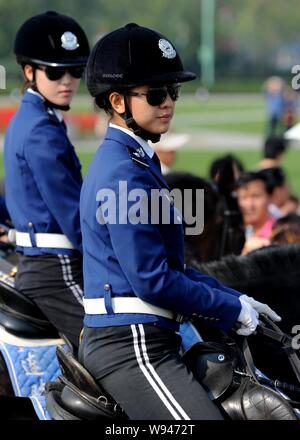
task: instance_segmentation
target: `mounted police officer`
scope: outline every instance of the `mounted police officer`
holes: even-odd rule
[[[73,97],[76,92],[89,55],[89,45],[85,33],[76,21],[69,17],[50,11],[30,18],[20,28],[15,38],[14,51],[18,62],[22,67],[25,80],[25,92],[20,108],[11,122],[6,135],[5,146],[6,199],[9,212],[15,228],[16,250],[21,254],[16,279],[16,287],[35,301],[54,326],[74,344],[78,346],[79,335],[82,325],[83,312],[82,297],[82,250],[79,215],[79,199],[82,182],[81,167],[73,147],[68,138],[61,111],[67,111]]]
[[[240,293],[221,285],[217,280],[185,267],[183,259],[183,229],[179,213],[169,197],[157,213],[156,221],[151,220],[148,208],[153,198],[153,190],[167,188],[157,157],[147,141],[157,142],[161,134],[167,132],[172,118],[181,83],[194,79],[196,75],[185,70],[176,49],[168,39],[156,31],[133,24],[129,24],[104,36],[94,47],[87,66],[87,85],[98,106],[110,114],[110,123],[104,140],[92,162],[82,188],[80,206],[83,249],[85,326],[79,352],[79,359],[94,377],[121,406],[131,419],[222,419],[220,412],[210,400],[202,387],[184,365],[179,353],[181,340],[177,333],[182,315],[188,318],[197,315],[225,330],[230,330],[237,321],[241,324],[240,334],[251,334],[258,324],[256,309],[250,305],[251,298],[240,299]],[[162,221],[165,210],[171,214],[169,225]]]

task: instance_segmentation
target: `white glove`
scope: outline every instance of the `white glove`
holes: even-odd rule
[[[254,332],[259,322],[258,319],[258,314],[256,310],[247,302],[242,299],[243,295],[239,297],[239,298],[242,308],[240,313],[237,319],[238,322],[241,323],[241,327],[237,330],[237,334],[245,336],[248,336]]]
[[[276,322],[277,322],[281,321],[281,317],[274,312],[268,305],[257,301],[253,298],[246,295],[242,295],[241,294],[240,299],[246,302],[252,306],[259,314],[263,314],[267,315],[270,319]]]

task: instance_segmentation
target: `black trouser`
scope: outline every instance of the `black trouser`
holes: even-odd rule
[[[83,324],[84,309],[82,300],[83,294],[82,267],[82,261],[81,257],[72,257],[65,255],[49,255],[45,255],[32,257],[28,256],[20,256],[18,265],[18,269],[15,282],[15,287],[35,302],[59,333],[65,335],[74,346],[78,348],[79,342],[79,337]]]
[[[181,339],[174,331],[158,328],[151,325],[137,325],[102,328],[85,328],[82,342],[79,349],[79,359],[90,372],[98,383],[119,403],[130,419],[139,420],[213,420],[223,419],[220,412],[183,362],[179,354]]]

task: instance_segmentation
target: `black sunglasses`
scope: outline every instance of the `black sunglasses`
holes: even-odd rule
[[[67,72],[73,77],[77,79],[78,79],[82,78],[84,71],[85,68],[81,66],[67,67],[63,67],[43,66],[37,66],[37,69],[44,71],[48,79],[52,81],[56,81],[62,78],[65,74]]]
[[[177,84],[175,85],[169,85],[161,87],[153,88],[149,88],[149,89],[146,93],[138,92],[133,92],[131,91],[127,92],[128,97],[129,96],[146,96],[147,101],[149,105],[153,106],[157,106],[162,104],[166,99],[168,94],[174,102],[179,98],[180,90],[180,86],[181,85]]]

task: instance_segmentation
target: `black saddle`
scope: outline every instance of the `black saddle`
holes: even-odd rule
[[[127,419],[127,417],[119,405],[98,385],[90,374],[75,358],[72,353],[58,346],[57,349],[57,357],[61,368],[62,374],[56,382],[47,382],[45,390],[47,410],[54,420],[83,420],[116,419]]]
[[[15,269],[13,265],[2,259],[0,259],[0,325],[5,328],[8,332],[16,336],[33,339],[46,339],[59,338],[57,331],[48,320],[35,303],[28,298],[14,287],[14,283]]]
[[[242,350],[233,339],[228,338],[221,342],[200,342],[191,347],[185,354],[183,358],[188,367],[203,386],[212,400],[214,400],[226,417],[235,420],[298,420],[293,405],[298,406],[298,402],[293,402],[288,397],[286,398],[279,392],[271,381],[267,382],[269,386],[262,385],[259,380],[255,372],[255,368],[247,341],[247,337],[242,339]]]

